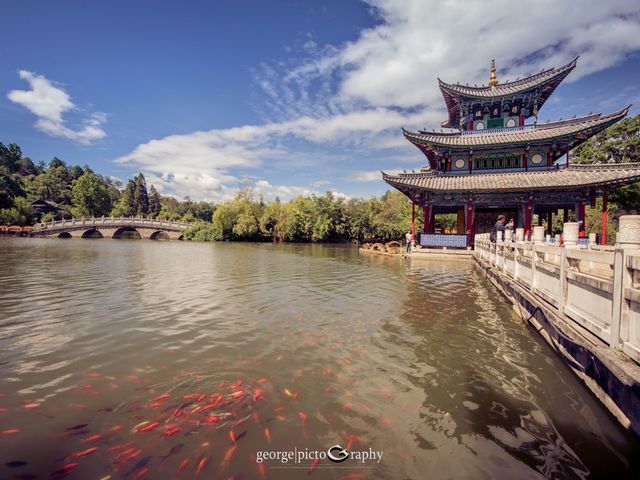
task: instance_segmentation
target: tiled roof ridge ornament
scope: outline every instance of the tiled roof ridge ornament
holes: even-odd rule
[[[497,86],[498,82],[496,74],[495,59],[492,59],[491,64],[490,75],[490,79],[488,85],[490,87],[493,89]]]

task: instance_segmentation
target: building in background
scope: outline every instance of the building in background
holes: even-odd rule
[[[429,162],[419,172],[390,175],[383,172],[383,179],[411,199],[414,211],[412,230],[415,236],[415,207],[423,208],[424,223],[418,243],[428,247],[466,247],[472,245],[474,233],[490,232],[499,213],[513,219],[518,227],[524,228],[526,237],[530,234],[535,213],[541,226],[545,219],[550,233],[553,216],[563,210],[565,222],[569,211],[575,211],[578,221],[582,220],[580,235],[584,235],[585,204],[589,203],[594,206],[596,197],[603,197],[603,215],[606,215],[608,193],[614,188],[640,180],[640,164],[571,165],[570,150],[625,117],[630,107],[606,115],[598,114],[538,124],[538,112],[556,88],[576,66],[577,58],[560,68],[552,68],[526,78],[500,83],[492,60],[489,85],[475,86],[446,83],[439,79],[439,85],[447,107],[448,117],[441,125],[449,131],[403,131],[405,138],[423,152]],[[435,234],[433,216],[440,213],[457,213],[457,235]],[[606,243],[606,222],[603,222],[602,243]]]

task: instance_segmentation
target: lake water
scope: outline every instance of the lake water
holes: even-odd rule
[[[350,246],[249,244],[92,240],[0,239],[0,478],[140,479],[147,478],[323,479],[568,478],[638,477],[640,442],[620,426],[534,331],[524,325],[511,306],[469,262],[416,261],[361,255]],[[304,458],[300,463],[270,459],[258,464],[255,457],[293,451],[306,456],[336,445],[346,448],[353,456],[342,462]],[[354,458],[372,451],[383,453],[381,461]]]

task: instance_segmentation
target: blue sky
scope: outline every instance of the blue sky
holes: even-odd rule
[[[98,172],[124,180],[140,171],[164,194],[220,201],[232,197],[239,188],[249,187],[268,198],[332,191],[349,196],[372,196],[386,191],[378,170],[411,169],[427,163],[418,151],[402,138],[400,129],[437,128],[446,115],[436,78],[451,82],[487,83],[489,60],[496,58],[499,79],[504,81],[552,66],[561,66],[580,54],[578,65],[540,112],[542,120],[600,111],[607,113],[635,102],[632,114],[640,112],[640,7],[632,1],[574,3],[545,0],[533,2],[492,1],[489,13],[485,1],[452,2],[419,0],[325,1],[101,1],[8,1],[3,3],[3,38],[0,48],[0,142],[15,142],[36,162],[57,156],[72,164],[89,165]]]

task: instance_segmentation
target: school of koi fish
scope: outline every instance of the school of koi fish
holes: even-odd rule
[[[77,448],[58,458],[57,468],[50,473],[50,479],[73,478],[84,478],[81,473],[83,464],[100,465],[100,480],[158,478],[213,478],[241,479],[246,477],[246,466],[250,464],[255,471],[248,477],[266,479],[270,476],[264,463],[255,464],[255,452],[244,452],[248,455],[238,463],[245,465],[241,473],[234,474],[230,468],[233,460],[237,457],[242,440],[249,434],[262,436],[260,441],[268,447],[272,442],[272,426],[274,422],[287,422],[301,429],[302,438],[309,439],[306,429],[309,416],[299,409],[299,392],[291,385],[277,389],[269,378],[259,378],[255,380],[237,379],[233,381],[220,380],[214,376],[191,372],[174,378],[169,381],[139,389],[135,395],[118,405],[101,408],[91,422],[72,425],[54,436]],[[87,372],[88,382],[78,386],[76,392],[86,395],[98,395],[98,389],[90,380],[112,382],[116,379],[97,372]],[[342,431],[345,446],[349,450],[360,438]],[[20,436],[20,428],[0,430],[0,438]],[[352,471],[338,478],[346,480],[364,479],[364,473]],[[9,468],[26,467],[26,461],[14,460],[4,463]],[[309,461],[307,474],[311,475],[318,469],[319,460]],[[22,480],[40,478],[33,475],[23,474],[12,477]],[[334,375],[330,367],[316,373],[326,377]],[[21,410],[32,411],[37,409],[37,404],[24,404]],[[87,409],[87,404],[73,403],[69,406],[81,410]],[[341,408],[344,413],[355,407],[346,402]],[[329,425],[329,420],[318,413],[315,418]],[[141,379],[134,377],[135,384]]]

